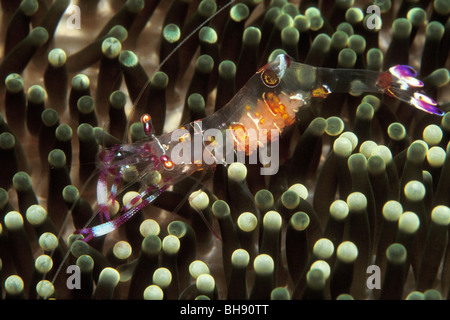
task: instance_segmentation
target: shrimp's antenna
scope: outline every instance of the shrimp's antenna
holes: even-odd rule
[[[224,10],[233,4],[236,0],[230,0],[229,2],[222,7],[217,10],[213,15],[209,17],[205,20],[199,25],[186,37],[162,60],[155,72],[159,71],[165,64],[181,46],[182,46],[196,33],[204,26]],[[135,107],[140,100],[151,80],[149,79],[143,87],[142,89],[139,93],[134,103]]]

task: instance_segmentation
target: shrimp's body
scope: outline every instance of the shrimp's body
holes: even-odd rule
[[[118,228],[142,208],[150,203],[171,186],[197,171],[202,170],[212,165],[203,161],[199,154],[209,150],[209,144],[218,142],[214,140],[203,140],[203,147],[199,150],[194,150],[190,157],[175,161],[171,156],[189,148],[196,135],[203,135],[210,130],[231,133],[235,143],[234,152],[243,152],[247,155],[253,154],[256,149],[276,140],[279,135],[295,122],[297,111],[310,103],[311,98],[324,98],[333,92],[348,92],[357,93],[368,92],[385,93],[408,103],[415,107],[432,114],[443,115],[442,111],[437,108],[437,103],[419,90],[424,84],[415,78],[416,72],[409,66],[395,66],[385,73],[365,70],[320,68],[294,62],[286,55],[279,55],[275,60],[259,70],[233,98],[229,103],[213,114],[201,120],[193,122],[173,132],[156,137],[152,134],[150,117],[143,117],[144,128],[150,139],[132,144],[118,145],[109,150],[103,151],[100,157],[102,162],[97,189],[98,205],[101,218],[108,220],[96,226],[79,230],[75,233],[84,235],[84,241],[88,241],[94,237],[103,236]],[[132,200],[122,208],[122,214],[114,220],[109,220],[108,201],[115,200],[117,186],[121,182],[124,170],[131,167],[137,170],[144,189]],[[251,130],[266,133],[267,139],[254,144],[249,144],[249,134]],[[116,176],[108,199],[107,194],[107,178],[109,174]],[[223,163],[228,159],[226,153],[212,155],[215,161]]]

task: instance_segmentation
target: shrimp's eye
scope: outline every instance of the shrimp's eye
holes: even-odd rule
[[[276,87],[280,83],[280,79],[278,76],[272,69],[268,68],[267,67],[261,74],[261,78],[263,82],[267,87],[272,88]]]
[[[149,114],[145,114],[141,116],[141,122],[144,128],[144,131],[146,135],[151,135],[153,132],[153,128],[152,124],[151,117]]]
[[[174,166],[174,163],[170,160],[168,160],[163,163],[165,169],[169,171],[173,170]]]

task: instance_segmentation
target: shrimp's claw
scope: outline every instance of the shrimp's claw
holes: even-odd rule
[[[380,86],[384,87],[385,91],[392,96],[404,101],[410,104],[418,109],[431,114],[442,116],[446,113],[438,108],[438,103],[425,94],[420,88],[424,87],[424,83],[420,80],[416,78],[417,74],[416,70],[407,65],[397,65],[390,68],[388,73],[384,73],[384,76],[379,81]],[[393,78],[386,81],[387,75],[393,76]]]

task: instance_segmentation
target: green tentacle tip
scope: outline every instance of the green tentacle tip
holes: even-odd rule
[[[31,16],[32,16],[38,11],[39,7],[38,1],[36,0],[25,0],[20,3],[20,10],[22,10],[23,14],[30,17]]]
[[[120,109],[124,108],[127,102],[127,96],[124,92],[120,90],[115,90],[117,91],[112,92],[109,98],[110,103],[113,108]]]
[[[259,254],[254,260],[253,266],[256,273],[262,275],[267,275],[273,273],[274,269],[274,262],[273,258],[269,255],[265,254]]]
[[[196,62],[196,66],[195,64],[196,70],[197,70],[202,73],[208,74],[208,73],[212,72],[214,65],[214,61],[212,57],[209,55],[205,54],[200,56],[199,56]]]
[[[284,207],[285,207],[288,209],[295,209],[300,203],[300,197],[295,191],[291,190],[288,190],[284,192],[281,197],[281,201]]]
[[[130,244],[126,241],[117,241],[113,247],[113,255],[119,259],[123,260],[127,259],[131,256],[132,252],[132,248]]]
[[[87,141],[94,138],[94,129],[91,125],[86,123],[83,123],[79,125],[77,129],[77,135],[80,141]]]
[[[374,109],[371,104],[367,103],[368,102],[363,102],[357,107],[356,116],[361,119],[367,120],[371,121],[374,115]]]
[[[326,260],[330,258],[333,255],[334,251],[334,246],[332,241],[326,238],[322,238],[318,240],[317,240],[315,244],[314,243],[313,252],[314,256],[318,258],[319,259]]]
[[[397,264],[401,264],[405,262],[407,257],[407,251],[405,247],[401,244],[399,243],[395,243],[390,245],[386,251],[386,256],[388,260],[392,263]]]
[[[155,285],[149,285],[144,291],[143,296],[144,300],[163,300],[164,296],[164,292],[163,291],[159,286]]]
[[[294,17],[294,25],[299,31],[301,33],[307,32],[311,26],[310,20],[305,16],[300,14]]]
[[[38,46],[38,47],[44,45],[42,44],[46,43],[49,37],[49,35],[46,29],[38,26],[39,27],[35,27],[30,33],[29,36],[32,41],[33,45]]]
[[[58,149],[54,149],[49,153],[48,157],[48,161],[51,167],[61,168],[65,166],[66,164],[66,158],[65,154],[62,150]]]
[[[409,293],[407,297],[406,296],[406,300],[424,300],[425,298],[424,299],[424,294],[418,291],[414,291],[410,293]]]
[[[339,199],[334,201],[333,202],[330,206],[330,214],[335,220],[342,221],[347,217],[349,213],[349,209],[348,204],[344,201]]]
[[[188,98],[187,102],[189,109],[190,110],[194,112],[200,112],[204,110],[206,105],[206,104],[202,95],[197,93],[192,93]]]
[[[250,26],[245,29],[243,35],[243,42],[244,44],[253,45],[257,45],[260,43],[261,37],[261,33],[260,29],[256,27]]]
[[[311,269],[307,274],[307,282],[308,286],[314,290],[322,290],[325,285],[326,281],[325,276],[322,270],[315,268],[316,269]]]
[[[246,179],[247,173],[247,168],[244,164],[237,162],[231,164],[228,168],[227,173],[228,171],[228,178],[234,181],[243,181]]]
[[[5,279],[5,281],[4,286],[7,293],[13,296],[18,295],[22,293],[24,289],[24,283],[21,277],[17,275],[12,275]]]
[[[84,74],[76,74],[72,79],[71,84],[74,89],[80,90],[84,90],[89,88],[90,82],[89,77]]]
[[[119,55],[122,48],[122,45],[120,41],[114,37],[107,37],[102,43],[101,50],[102,48],[102,52],[107,58],[112,59],[116,58]]]
[[[231,258],[231,261],[234,267],[235,266],[241,268],[246,268],[250,260],[250,256],[248,252],[246,250],[242,249],[238,249],[234,251]]]
[[[94,110],[95,102],[93,97],[86,95],[87,96],[83,96],[78,99],[77,104],[78,111],[83,114],[88,114],[93,112]]]
[[[144,8],[145,4],[144,0],[128,0],[125,4],[129,12],[137,13],[141,11]]]
[[[291,217],[290,222],[290,224],[294,229],[298,231],[302,231],[306,229],[309,225],[310,223],[310,219],[308,215],[304,212],[297,212]]]
[[[431,74],[424,78],[424,82],[426,86],[427,85],[435,87],[442,87],[447,85],[450,81],[450,71],[445,68],[440,68],[435,70],[431,73]]]
[[[437,224],[445,227],[449,225],[450,223],[450,208],[446,206],[442,205],[439,205],[434,208],[431,214],[432,221]]]
[[[235,5],[230,9],[230,18],[235,21],[238,22],[245,21],[243,20],[247,19],[250,13],[248,6],[243,3],[239,3]]]
[[[398,223],[399,230],[407,234],[413,234],[417,231],[420,226],[420,221],[418,216],[414,213],[410,211],[407,211],[401,215],[399,220]]]
[[[47,212],[42,206],[38,205],[32,205],[27,209],[26,214],[26,218],[29,223],[34,226],[40,226],[44,222],[47,217]]]
[[[23,79],[21,75],[16,73],[10,73],[5,79],[5,85],[8,92],[14,93],[18,93],[22,91],[23,91],[24,87]]]
[[[94,266],[94,261],[91,256],[87,255],[82,255],[78,257],[76,261],[76,265],[79,267],[82,272],[90,272],[93,270]]]
[[[429,23],[426,28],[426,37],[429,38],[439,40],[443,37],[445,30],[444,26],[439,22],[437,21],[433,21]]]
[[[59,243],[58,239],[54,234],[49,232],[44,232],[39,238],[39,245],[42,250],[47,251],[52,251],[56,249]]]
[[[410,35],[412,28],[410,21],[405,18],[397,18],[393,23],[392,28],[393,26],[394,37],[399,37],[406,38]]]
[[[240,215],[239,216],[237,220],[237,225],[239,229],[245,232],[251,232],[255,230],[258,225],[258,220],[256,216],[253,213],[249,212],[245,212]]]
[[[337,257],[342,261],[346,263],[352,263],[357,259],[358,255],[358,249],[356,245],[352,242],[348,241],[344,241],[338,246],[337,251]]]
[[[127,39],[128,35],[128,33],[127,29],[120,25],[115,25],[117,26],[112,27],[108,33],[107,36],[111,36],[116,38],[120,41],[123,42]]]
[[[52,269],[53,265],[53,261],[51,257],[47,255],[43,254],[36,258],[35,263],[35,269],[39,271],[39,272],[43,274],[48,272]]]
[[[0,134],[0,148],[3,150],[10,150],[14,148],[16,142],[14,137],[11,133],[7,132],[4,132]]]
[[[10,211],[5,215],[4,220],[5,227],[10,231],[14,231],[19,230],[23,228],[23,218],[21,214],[19,212],[15,211]]]
[[[48,60],[51,65],[56,68],[59,67],[63,66],[66,62],[67,61],[67,57],[66,53],[63,49],[57,48],[55,48],[50,51],[48,55]]]
[[[49,127],[53,126],[57,124],[59,120],[59,117],[57,111],[51,108],[47,108],[42,112],[41,117],[43,124]]]
[[[55,133],[56,138],[60,141],[67,142],[71,140],[73,132],[70,126],[66,124],[61,124],[56,128]]]
[[[425,10],[421,8],[416,7],[409,10],[407,14],[407,18],[411,23],[414,26],[418,27],[426,24],[427,18],[427,14]]]
[[[347,202],[350,212],[352,212],[357,213],[366,209],[367,207],[367,199],[365,195],[363,193],[359,192],[352,192],[347,198]]]
[[[119,272],[115,269],[110,267],[105,267],[101,272],[99,276],[99,286],[101,282],[109,285],[113,287],[117,286],[120,280],[120,276]]]
[[[310,21],[310,29],[314,31],[318,31],[322,28],[324,24],[324,20],[321,15],[320,11],[316,8],[314,7],[310,7],[305,11],[305,15]]]
[[[207,295],[212,293],[215,289],[216,284],[214,278],[209,274],[200,274],[196,280],[196,286],[199,292],[199,293]]]
[[[178,25],[171,23],[172,24],[168,24],[163,28],[163,32],[162,35],[165,40],[170,43],[175,43],[180,40],[181,35],[181,31]],[[203,27],[201,31],[200,29],[199,37],[202,37],[203,33],[204,35],[204,30],[202,33]],[[204,28],[208,28],[210,27],[206,27]]]
[[[284,287],[276,287],[278,288],[274,288],[271,292],[270,299],[273,300],[289,300],[291,299],[289,291]]]
[[[355,24],[361,22],[364,18],[364,12],[359,8],[352,7],[347,10],[345,16],[346,21],[352,24]]]
[[[151,81],[151,86],[158,89],[164,89],[167,87],[169,80],[169,78],[165,72],[159,71],[152,76]]]
[[[355,51],[349,48],[344,48],[339,52],[338,59],[338,65],[343,68],[353,68],[355,64],[357,59],[357,55]]]
[[[205,18],[212,16],[216,11],[217,9],[217,4],[212,0],[203,0],[205,1],[201,1],[199,5],[197,10],[200,15]]]
[[[124,66],[130,68],[137,66],[139,62],[139,60],[136,54],[133,52],[129,50],[122,50],[120,53],[118,58],[120,63]]]
[[[388,128],[388,134],[391,139],[395,141],[399,141],[403,140],[406,136],[407,134],[404,125],[398,122],[393,122],[395,123],[391,123]]]
[[[215,216],[219,218],[223,218],[229,215],[230,215],[230,209],[228,205],[225,201],[221,200],[217,200],[213,203],[212,207],[212,211]]]
[[[1,188],[0,189],[0,208],[3,209],[8,202],[9,200],[8,192],[5,189]]]
[[[191,206],[192,207],[198,210],[204,210],[208,207],[210,200],[206,192],[203,192],[202,190],[199,190],[192,192],[188,200]]]
[[[450,5],[449,1],[445,0],[436,0],[434,1],[433,2],[433,8],[441,15],[448,15],[450,12]]]
[[[235,77],[236,73],[236,65],[233,61],[229,60],[223,60],[219,65],[219,66],[218,70],[221,77],[229,79],[233,79]]]
[[[274,206],[274,199],[273,195],[270,191],[266,189],[263,189],[258,191],[255,195],[255,201],[258,208],[264,211],[266,211]]]
[[[152,279],[154,284],[160,287],[160,288],[164,289],[168,288],[172,281],[172,274],[169,269],[162,267],[160,267],[154,271]]]
[[[185,223],[181,221],[174,221],[170,223],[167,228],[169,234],[172,235],[173,235],[179,238],[183,238],[186,234],[188,229]]]
[[[151,234],[145,237],[142,242],[142,250],[146,253],[152,255],[158,254],[161,250],[162,246],[162,242],[160,238],[156,235]]]
[[[140,233],[144,238],[149,235],[153,235],[158,236],[161,230],[161,229],[157,221],[156,221],[152,219],[145,219],[141,224],[139,229]]]
[[[336,116],[333,116],[326,119],[326,128],[325,132],[330,136],[337,136],[343,132],[345,126],[344,122],[341,118]]]
[[[425,159],[428,149],[428,145],[423,141],[417,140],[419,141],[414,141],[409,147],[407,151],[407,160],[415,163],[420,163]]]
[[[263,221],[263,225],[265,230],[269,230],[276,231],[280,230],[282,225],[282,220],[281,216],[278,212],[274,211],[268,211],[264,216]]]
[[[348,42],[349,37],[346,32],[340,31],[335,31],[331,37],[331,45],[333,48],[342,49],[346,47]]]

